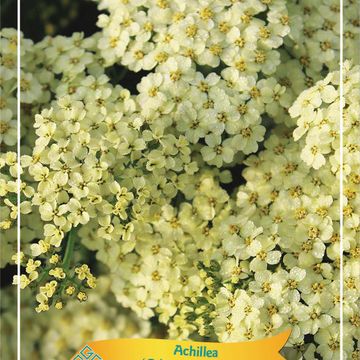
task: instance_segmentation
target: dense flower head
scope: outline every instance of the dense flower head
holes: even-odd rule
[[[148,321],[139,319],[136,315],[132,314],[118,306],[114,299],[108,296],[109,281],[103,277],[99,281],[99,286],[96,293],[85,303],[78,307],[76,301],[72,300],[60,311],[55,308],[45,313],[37,314],[28,305],[31,295],[28,291],[22,292],[21,300],[22,304],[21,319],[22,335],[21,345],[26,351],[26,359],[39,359],[49,357],[61,360],[67,360],[89,340],[89,336],[94,340],[101,340],[117,338],[131,338],[152,336],[152,330]],[[13,295],[14,289],[1,289],[1,308],[2,320],[0,324],[2,334],[9,339],[14,339],[16,344],[16,315],[13,311]],[[16,357],[16,346],[11,342],[3,342],[1,352],[11,357]],[[50,327],[49,323],[58,324]]]
[[[291,26],[290,33],[285,42],[285,46],[290,53],[299,60],[306,70],[306,73],[313,71],[317,72],[321,71],[325,68],[331,71],[338,69],[340,50],[340,5],[339,1],[333,0],[322,0],[317,2],[306,0],[299,0],[301,1],[289,3],[288,8]],[[359,24],[359,16],[358,7],[356,1],[346,0],[344,3],[344,16],[343,21],[344,25],[344,54],[346,59],[352,59],[357,62],[359,61],[359,55],[357,49],[360,31]]]
[[[360,187],[359,174],[360,155],[359,132],[359,102],[360,70],[359,65],[352,65],[350,61],[346,61],[343,70],[343,120],[342,125],[344,146],[342,150],[343,164],[343,213],[338,215],[343,217],[344,279],[344,295],[345,305],[344,318],[346,322],[345,330],[352,336],[358,339],[359,284],[357,280],[360,274],[359,261],[359,233],[360,226],[359,191]],[[328,75],[326,79],[319,82],[313,87],[303,93],[294,104],[290,112],[297,120],[298,127],[294,131],[294,139],[305,138],[300,157],[310,166],[321,171],[325,168],[329,168],[339,182],[340,172],[340,131],[339,124],[333,116],[339,116],[340,105],[339,82],[339,72],[335,72]],[[301,102],[303,107],[300,117],[297,108]],[[316,131],[317,141],[312,140]],[[308,123],[304,118],[307,113]]]
[[[178,1],[161,0],[157,1],[125,1],[99,0],[99,9],[107,12],[99,16],[97,24],[102,30],[98,45],[105,62],[110,65],[119,62],[133,71],[150,70],[176,55],[183,55],[198,65],[215,68],[222,64],[228,67],[235,68],[246,74],[255,74],[261,71],[265,74],[270,74],[274,72],[274,66],[279,63],[279,55],[274,49],[279,47],[290,30],[286,6],[286,2],[281,0],[273,1],[248,0],[244,1],[220,1],[214,0]]]
[[[321,168],[327,161],[331,163],[332,167],[338,171],[339,167],[339,145],[340,125],[338,120],[340,115],[339,72],[333,72],[326,76],[326,78],[317,82],[314,86],[306,90],[299,96],[290,109],[290,115],[297,120],[297,127],[294,131],[294,139],[296,141],[305,135],[305,146],[302,150],[301,157],[308,165],[316,169]],[[344,95],[345,99],[343,111],[343,134],[345,146],[344,151],[344,165],[346,169],[346,176],[352,171],[352,165],[357,168],[359,160],[359,146],[358,142],[359,134],[359,129],[358,118],[360,94],[359,90],[360,82],[360,66],[351,66],[351,62],[346,62],[344,66]]]
[[[5,28],[0,30],[0,41],[1,45],[0,50],[0,87],[1,91],[0,96],[0,114],[1,118],[0,123],[0,145],[12,146],[16,145],[17,139],[17,123],[16,121],[17,113],[16,95],[14,89],[14,85],[16,85],[17,79],[17,33],[15,29]]]

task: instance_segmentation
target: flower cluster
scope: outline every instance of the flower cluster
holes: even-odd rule
[[[275,76],[280,84],[287,87],[286,96],[290,97],[293,102],[302,91],[314,85],[316,81],[326,77],[327,73],[338,69],[340,56],[340,3],[336,0],[326,0],[316,1],[301,0],[294,2],[288,2],[287,6],[289,15],[290,33],[284,38],[284,51],[281,47],[281,65],[277,69],[278,76]],[[360,18],[357,3],[351,0],[345,0],[344,5],[343,25],[344,29],[344,59],[351,59],[356,63],[360,62],[358,48],[360,36]],[[274,119],[275,123],[284,123],[289,126],[295,125],[288,113],[288,107],[282,113],[278,113]]]
[[[239,162],[242,154],[249,154],[257,151],[259,142],[263,141],[266,128],[260,124],[265,113],[275,115],[279,109],[292,105],[284,95],[286,87],[282,86],[272,77],[256,81],[254,77],[242,75],[237,69],[229,68],[222,70],[220,76],[215,73],[211,73],[206,76],[196,70],[190,59],[179,56],[171,58],[157,67],[156,71],[142,78],[138,88],[139,93],[136,98],[137,102],[142,105],[141,115],[150,128],[162,133],[171,133],[176,136],[184,139],[193,155],[199,152],[202,158],[207,164],[219,167],[229,164],[233,165]],[[198,167],[202,164],[198,160]]]
[[[360,225],[359,191],[360,187],[359,167],[360,163],[360,124],[359,119],[360,87],[360,65],[354,66],[347,60],[344,65],[343,86],[344,95],[343,108],[343,138],[344,146],[342,150],[343,164],[343,214],[334,214],[333,217],[342,216],[343,220],[344,274],[344,295],[345,305],[344,318],[346,322],[345,329],[349,336],[358,339],[359,317],[359,294],[360,284],[358,280],[360,273],[359,261]],[[294,138],[298,139],[304,136],[305,138],[301,153],[302,160],[315,169],[319,169],[319,172],[330,171],[333,175],[333,182],[339,182],[340,176],[340,131],[338,118],[340,109],[339,79],[339,72],[334,72],[308,90],[303,92],[290,110],[291,115],[296,117],[298,126],[294,131]],[[301,115],[298,109],[302,106]],[[317,140],[313,140],[315,132]],[[304,119],[307,113],[307,120]]]
[[[118,62],[133,71],[156,69],[155,72],[143,77],[137,88],[139,92],[138,98],[145,121],[155,127],[162,123],[161,132],[170,131],[174,128],[190,142],[193,153],[199,151],[206,163],[220,167],[227,164],[239,162],[238,152],[248,154],[257,150],[266,129],[260,125],[264,113],[276,114],[281,108],[288,108],[291,104],[284,95],[285,89],[273,78],[266,78],[274,73],[280,62],[280,53],[276,50],[290,30],[285,1],[257,1],[233,2],[201,1],[197,2],[140,1],[135,3],[129,2],[100,1],[99,8],[109,11],[109,15],[100,14],[98,24],[102,29],[98,45],[106,66]],[[216,68],[218,72],[211,72],[210,68]]]
[[[317,82],[315,86],[304,91],[297,99],[293,105],[289,110],[291,116],[297,119],[297,126],[294,132],[294,140],[297,141],[305,135],[305,145],[301,152],[301,159],[311,167],[315,169],[319,169],[326,164],[326,157],[333,159],[333,166],[338,167],[339,156],[334,154],[339,145],[339,131],[340,125],[338,120],[340,113],[340,97],[337,88],[339,80],[339,72],[331,73],[323,80]],[[351,126],[351,119],[347,118],[350,123],[344,124],[349,132]]]
[[[301,0],[288,5],[289,16],[291,24],[291,31],[285,42],[285,46],[290,53],[299,60],[306,70],[307,76],[322,70],[325,67],[331,71],[338,69],[339,58],[340,54],[340,3],[336,0],[323,0],[315,2],[307,0]],[[344,16],[343,20],[344,26],[344,54],[347,59],[352,59],[357,62],[359,61],[359,55],[357,49],[357,45],[359,41],[360,27],[358,7],[356,1],[346,0],[344,3]]]
[[[13,29],[0,29],[0,40],[1,44],[0,53],[0,86],[1,90],[0,97],[0,145],[3,146],[5,145],[10,147],[16,145],[17,141],[17,121],[16,123],[17,112],[16,95],[14,89],[14,85],[16,85],[17,79],[17,32]]]
[[[119,338],[146,337],[152,336],[151,331],[155,331],[148,321],[142,320],[125,310],[120,308],[113,298],[109,296],[109,281],[103,277],[98,280],[100,281],[96,294],[90,297],[88,301],[79,307],[77,301],[70,301],[66,307],[60,312],[54,309],[42,314],[35,313],[28,305],[32,295],[26,291],[22,292],[21,300],[22,304],[21,319],[22,338],[21,343],[23,359],[35,360],[48,358],[62,360],[68,360],[90,340],[101,340]],[[13,293],[12,289],[1,290],[1,320],[0,324],[1,334],[9,340],[15,340],[15,344],[7,341],[2,343],[0,354],[11,358],[16,357],[16,313],[13,300]]]
[[[256,282],[251,290],[268,303],[269,317],[268,326],[274,327],[279,315],[283,322],[291,325],[292,333],[289,342],[292,348],[288,353],[299,351],[305,353],[305,358],[313,358],[315,351],[326,359],[333,352],[339,354],[339,269],[340,261],[339,242],[340,238],[339,221],[339,183],[329,165],[321,171],[311,170],[300,158],[301,143],[294,143],[288,130],[277,128],[265,143],[266,150],[258,155],[245,160],[249,166],[243,174],[247,182],[245,186],[241,186],[237,195],[238,206],[244,206],[248,202],[253,207],[255,223],[263,227],[265,236],[270,239],[275,238],[282,255],[280,266],[270,274],[255,275]],[[310,347],[305,347],[304,336],[313,336],[314,342]],[[351,351],[353,346],[351,338],[347,337],[348,341],[345,345],[346,351]],[[260,326],[265,326],[263,320]]]
[[[0,153],[0,226],[1,244],[0,265],[1,268],[10,262],[11,257],[16,250],[16,228],[18,212],[25,215],[31,214],[31,198],[35,192],[32,186],[23,181],[21,182],[20,187],[21,191],[20,196],[20,209],[18,209],[17,199],[18,187],[19,189],[18,182],[17,153],[8,151],[10,152]],[[28,222],[24,221],[24,228]]]
[[[301,64],[306,68],[306,71],[314,72],[318,72],[322,70],[324,66],[330,70],[334,70],[338,68],[340,44],[340,5],[338,1],[332,1],[322,0],[316,3],[306,0],[300,0],[300,1],[289,4],[289,15],[292,26],[291,27],[290,35],[286,41],[286,47],[291,53],[295,57],[300,60]]]
[[[272,49],[278,48],[283,42],[283,38],[290,30],[285,0],[268,1],[248,0],[239,2],[235,1],[219,1],[207,0],[185,1],[172,1],[164,0],[154,1],[142,0],[134,2],[128,1],[98,0],[100,10],[106,10],[109,14],[100,14],[97,25],[103,29],[98,45],[107,65],[119,62],[133,71],[150,70],[172,57],[179,55],[187,57],[199,65],[215,68],[222,64],[229,67],[236,68],[245,73],[253,73],[260,70],[266,74],[272,73],[274,68],[279,62],[279,54]]]
[[[36,297],[37,305],[35,309],[38,312],[48,311],[52,305],[60,311],[72,295],[82,302],[88,299],[86,289],[94,289],[96,286],[96,279],[91,273],[88,265],[84,264],[77,267],[73,270],[69,268],[70,263],[71,249],[73,240],[70,233],[68,240],[69,244],[63,260],[55,251],[50,251],[50,246],[43,240],[38,244],[33,245],[43,246],[45,252],[50,252],[48,261],[31,258],[27,259],[24,253],[17,254],[13,256],[13,260],[17,263],[20,258],[20,263],[25,269],[25,273],[19,276],[14,275],[14,284],[19,284],[20,288],[24,289],[29,286],[34,288],[38,287],[39,291]]]

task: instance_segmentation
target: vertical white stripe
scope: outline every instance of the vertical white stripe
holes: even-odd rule
[[[343,198],[343,108],[344,104],[343,91],[343,36],[344,32],[343,25],[343,0],[340,0],[340,120],[340,185],[340,249],[340,360],[342,360],[344,356],[343,337],[343,298],[344,294],[343,285],[343,205],[344,207]]]
[[[20,69],[21,47],[20,24],[20,0],[17,0],[17,165],[18,175],[17,202],[18,215],[17,218],[17,250],[18,254],[17,265],[17,274],[20,278],[20,239],[21,235],[20,230],[21,221],[20,210],[20,203],[21,187],[20,174],[21,170],[20,161],[20,142],[21,134],[20,117],[21,119],[20,110],[20,78],[21,74]],[[17,290],[17,360],[20,360],[21,356],[21,326],[20,315],[21,317],[20,308],[20,281],[18,281]]]

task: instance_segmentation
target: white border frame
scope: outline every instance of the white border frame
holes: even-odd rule
[[[21,234],[21,216],[20,212],[21,196],[21,171],[20,156],[21,152],[20,149],[21,129],[20,86],[20,82],[21,72],[20,68],[21,52],[21,46],[20,7],[20,0],[17,0],[17,178],[18,176],[17,183],[17,251],[17,274],[18,278],[17,291],[17,360],[21,360],[21,300],[20,277],[21,273],[20,264],[20,254],[21,248],[20,244]]]
[[[339,100],[340,108],[339,114],[340,126],[340,180],[339,189],[340,207],[339,212],[340,210],[340,274],[339,278],[340,284],[340,309],[339,307],[340,315],[340,360],[343,360],[344,355],[343,322],[343,312],[344,290],[343,257],[343,210],[344,206],[343,191],[343,164],[344,166],[343,157],[343,114],[344,100],[343,93],[344,95],[343,82],[343,38],[344,32],[343,17],[343,13],[344,7],[343,0],[340,0],[340,80],[340,87],[339,85],[340,93],[340,102]]]
[[[20,211],[21,197],[21,168],[20,157],[21,151],[20,147],[21,131],[20,84],[21,70],[20,71],[21,51],[21,15],[21,1],[17,0],[17,168],[18,172],[17,193],[17,207],[18,211],[17,222],[17,274],[19,278],[17,289],[17,360],[21,360],[21,298],[20,279],[21,271],[20,267],[21,235],[21,215]],[[343,94],[343,36],[344,32],[343,23],[343,0],[340,0],[340,188],[339,192],[340,198],[340,360],[343,360],[343,350],[344,346],[343,337],[343,298],[344,294],[343,283],[343,210],[344,205],[343,198],[343,107],[344,103]]]

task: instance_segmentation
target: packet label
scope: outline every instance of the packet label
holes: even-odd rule
[[[235,359],[238,360],[263,360],[265,355],[267,360],[280,360],[284,359],[279,352],[290,336],[291,330],[287,330],[277,335],[264,339],[255,341],[231,343],[197,342],[160,339],[119,339],[95,341],[87,343],[71,360],[117,360],[121,359],[132,360],[193,360],[197,359],[202,360],[210,359],[227,360]]]

